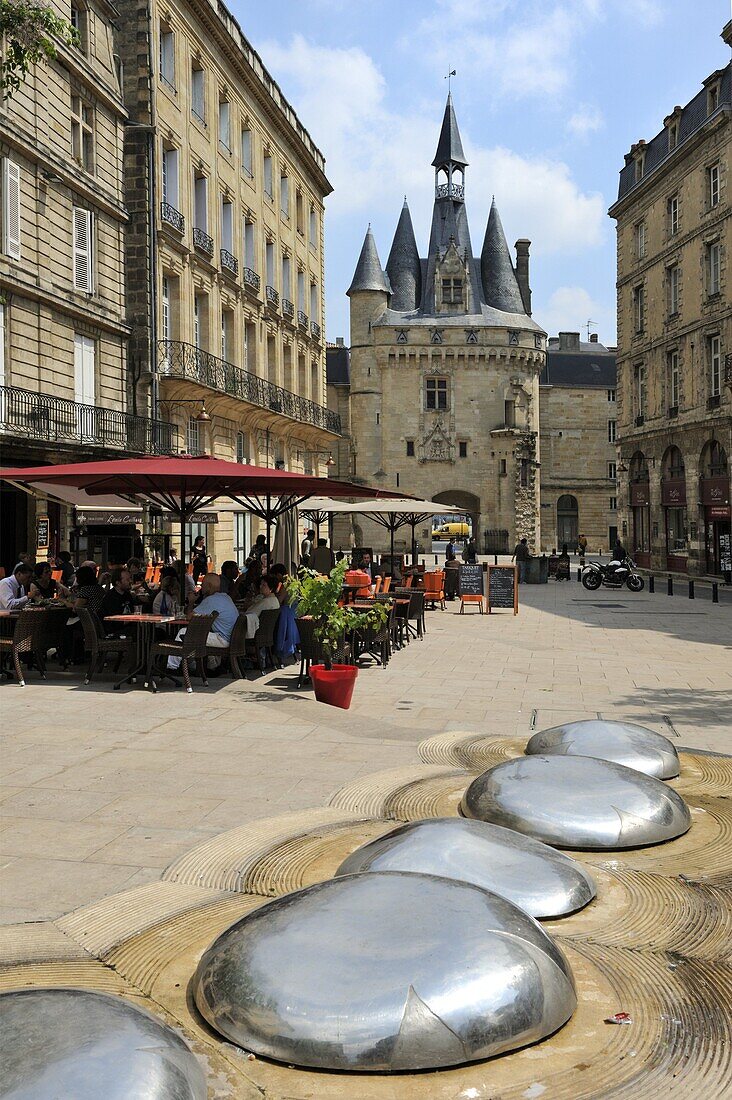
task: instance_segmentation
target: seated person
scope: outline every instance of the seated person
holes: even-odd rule
[[[52,576],[51,564],[47,562],[39,562],[34,567],[32,580],[30,585],[29,596],[32,601],[38,601],[46,599],[52,599],[58,596],[67,597],[70,593],[68,588],[60,582],[55,581]]]
[[[279,581],[278,585],[275,592],[280,606],[289,603],[289,596],[285,582],[288,578],[287,570],[284,564],[278,563],[274,565],[270,571],[271,575]]]
[[[72,560],[71,555],[68,551],[61,551],[57,556],[56,567],[62,571],[61,582],[65,586],[70,587],[73,581],[75,570]]]
[[[178,569],[171,566],[165,566],[161,572],[160,588],[154,599],[152,605],[152,614],[169,615],[174,614],[176,606],[180,603],[180,590]]]
[[[231,594],[235,600],[244,601],[250,600],[256,597],[259,592],[259,586],[262,575],[262,566],[260,560],[250,560],[245,570],[239,577],[234,586],[234,590]]]
[[[220,580],[220,591],[228,595],[232,595],[232,591],[239,575],[239,570],[237,562],[232,560],[224,561],[221,567]]]
[[[100,614],[105,592],[97,580],[97,572],[95,563],[84,562],[77,570],[75,576],[75,586],[72,591],[71,596],[74,610],[81,608],[86,608],[95,613]]]
[[[111,586],[103,597],[100,614],[103,621],[107,616],[132,614],[136,605],[142,602],[140,598],[132,592],[132,577],[130,571],[125,567],[117,567],[111,573]],[[121,624],[110,623],[105,626],[107,633],[114,633],[118,631]]]
[[[29,601],[28,591],[33,573],[32,566],[21,561],[15,567],[11,576],[0,579],[0,609],[7,610],[22,610]]]
[[[259,595],[250,602],[245,612],[247,619],[247,627],[246,638],[253,638],[259,626],[259,617],[262,612],[268,610],[279,610],[280,602],[276,594],[276,589],[280,579],[272,573],[263,575],[260,582]]]
[[[319,538],[315,549],[311,552],[309,568],[310,568],[321,574],[329,575],[335,564],[335,557],[332,549],[328,547],[326,538]]]
[[[370,551],[364,551],[361,557],[361,561],[356,565],[356,569],[367,574],[372,582],[378,574],[378,569],[372,560]]]
[[[233,631],[239,616],[239,612],[230,596],[220,591],[220,578],[218,574],[209,573],[204,576],[201,586],[203,598],[194,611],[193,615],[208,615],[214,611],[218,613],[207,636],[206,645],[213,648],[228,648]],[[178,669],[182,660],[177,656],[168,658],[168,669]],[[185,628],[178,632],[177,639],[184,638]],[[218,667],[218,659],[212,659],[212,667]]]

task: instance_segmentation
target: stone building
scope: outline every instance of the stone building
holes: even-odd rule
[[[576,332],[560,332],[558,337],[548,339],[545,366],[540,378],[539,409],[541,462],[541,540],[543,550],[561,549],[565,542],[571,553],[581,533],[587,537],[590,550],[596,552],[611,550],[618,533],[617,519],[616,456],[615,432],[616,422],[616,374],[615,349],[604,347],[595,333],[585,343]]]
[[[539,544],[539,376],[545,362],[545,332],[530,318],[529,241],[518,240],[514,266],[495,203],[491,210],[480,256],[473,255],[465,203],[467,166],[451,97],[448,98],[436,153],[434,210],[427,255],[420,257],[406,199],[385,268],[381,266],[374,237],[368,229],[350,289],[350,393],[351,453],[343,476],[462,507],[469,513],[481,548],[504,549],[524,535],[535,549]]]
[[[124,62],[124,95],[130,118],[125,134],[125,171],[130,219],[126,240],[128,318],[132,333],[130,345],[131,391],[140,407],[156,409],[179,428],[181,447],[193,452],[204,450],[223,458],[325,474],[325,462],[339,435],[339,420],[325,406],[323,199],[332,190],[324,172],[324,158],[224,5],[210,0],[155,0],[150,4],[121,0],[117,47]],[[201,531],[217,558],[245,556],[251,536],[246,513],[220,513],[217,527]],[[200,418],[203,401],[210,422]]]
[[[732,453],[732,190],[732,77],[729,63],[708,76],[696,96],[685,107],[676,106],[664,120],[663,128],[650,140],[633,144],[620,173],[618,199],[608,212],[617,222],[619,512],[622,536],[641,566],[695,574],[718,574],[732,570],[730,550],[730,457]],[[727,45],[732,45],[732,23],[727,23],[722,36]]]
[[[165,426],[138,415],[128,398],[123,253],[126,222],[121,153],[126,119],[111,28],[119,13],[107,0],[86,0],[65,9],[79,32],[78,46],[59,46],[58,59],[34,66],[15,95],[0,104],[0,180],[2,217],[0,259],[0,440],[3,464],[22,465],[170,449],[172,439]],[[69,508],[38,500],[4,485],[0,491],[0,565],[12,569],[18,548],[36,549],[36,515],[49,517],[41,525],[52,550],[67,546],[73,518]]]

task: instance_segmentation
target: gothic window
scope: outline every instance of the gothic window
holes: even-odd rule
[[[431,377],[426,379],[425,396],[425,406],[427,410],[446,410],[448,407],[448,380],[445,378],[439,378]]]
[[[406,440],[406,453],[407,457],[414,457],[415,453],[415,446],[413,440]]]
[[[516,331],[509,331],[509,346],[518,346],[519,342],[519,333]]]
[[[536,349],[542,349],[542,338],[539,334],[535,334],[534,340]]]
[[[431,335],[431,344],[442,344],[443,340],[442,334],[440,330],[434,330]]]
[[[407,344],[407,334],[406,330],[398,330],[397,335],[396,342],[400,344]]]
[[[442,278],[442,300],[443,304],[458,305],[462,305],[463,297],[463,278],[454,277],[452,278]]]
[[[478,335],[477,330],[472,329],[470,330],[466,330],[466,343],[471,344],[478,344]]]

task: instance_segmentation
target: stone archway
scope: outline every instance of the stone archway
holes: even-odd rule
[[[580,532],[579,527],[579,511],[577,498],[569,493],[559,497],[556,508],[557,514],[557,546],[562,548],[566,545],[570,553],[575,549]]]
[[[465,511],[471,528],[471,534],[475,536],[480,550],[483,550],[483,536],[480,525],[481,507],[480,498],[471,492],[456,489],[443,492],[433,495],[432,500],[436,503],[444,503]],[[450,508],[446,506],[446,512],[449,512]]]

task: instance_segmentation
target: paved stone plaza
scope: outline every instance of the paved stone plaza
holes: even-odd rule
[[[153,697],[138,687],[113,692],[109,675],[84,688],[78,678],[51,671],[45,683],[32,673],[24,691],[9,683],[2,688],[2,865],[0,922],[49,920],[107,895],[157,880],[171,861],[216,834],[274,814],[325,805],[336,789],[377,772],[402,769],[406,775],[419,763],[417,744],[450,729],[518,739],[565,719],[598,715],[637,720],[670,737],[676,745],[729,753],[732,743],[732,606],[678,596],[586,591],[573,582],[521,588],[520,615],[504,611],[481,617],[474,607],[459,617],[457,603],[427,614],[427,637],[396,653],[385,671],[373,666],[361,671],[350,712],[317,704],[309,690],[296,691],[296,666],[245,682],[222,678],[188,696],[170,687]]]

